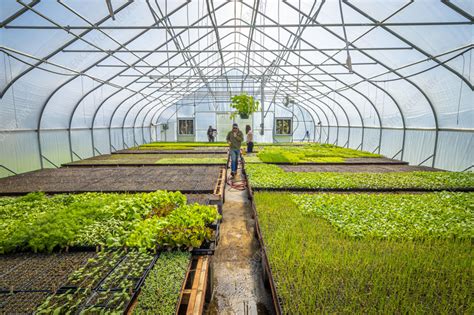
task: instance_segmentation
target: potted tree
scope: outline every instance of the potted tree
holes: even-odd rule
[[[234,119],[237,114],[239,115],[241,119],[248,119],[251,114],[257,111],[259,106],[259,102],[255,100],[253,96],[250,96],[245,93],[241,93],[243,94],[233,96],[231,99],[231,103],[230,106],[237,110],[231,114],[230,119]]]

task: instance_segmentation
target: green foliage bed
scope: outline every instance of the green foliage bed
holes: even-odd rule
[[[474,187],[474,173],[446,172],[402,172],[380,173],[347,173],[325,172],[286,172],[276,165],[266,164],[253,164],[251,163],[246,165],[246,171],[248,175],[250,185],[254,188],[278,188],[339,189],[362,188],[384,189],[399,188],[408,189],[412,188],[435,189],[466,188]]]
[[[89,193],[73,195],[57,195],[49,197],[41,193],[35,193],[19,198],[0,198],[0,253],[22,250],[45,251],[72,246],[91,246],[120,247],[125,246],[143,249],[154,249],[162,247],[199,247],[205,239],[210,238],[212,231],[206,226],[214,221],[220,216],[215,208],[196,204],[187,205],[185,196],[178,192],[157,191],[153,193],[131,194],[115,194]]]
[[[175,251],[162,253],[148,276],[138,298],[137,306],[134,310],[134,314],[175,314],[176,308],[180,293],[182,284],[185,278],[187,269],[190,259],[190,253]]]
[[[472,298],[473,287],[472,280],[472,212],[473,194],[433,193],[411,197],[403,195],[352,195],[334,194],[322,197],[310,196],[296,196],[286,193],[259,192],[255,194],[258,217],[270,264],[285,314],[339,313],[396,314],[419,313],[472,314],[474,309]],[[384,204],[391,209],[385,211]],[[388,232],[386,238],[382,231]]]
[[[327,162],[336,163],[343,163],[346,158],[361,158],[370,157],[374,158],[381,157],[381,155],[336,146],[327,144],[307,144],[309,145],[295,146],[264,146],[257,155],[264,163],[297,163],[314,162],[329,163]]]
[[[246,163],[263,163],[256,155],[252,155],[250,156],[246,154],[247,155],[244,155],[245,164]]]
[[[391,194],[310,194],[292,195],[293,200],[300,210],[309,217],[319,217],[325,219],[339,231],[348,236],[356,238],[401,239],[430,239],[434,238],[453,239],[467,239],[474,238],[474,193],[457,193],[441,192],[439,193],[415,194],[403,194],[399,195]]]

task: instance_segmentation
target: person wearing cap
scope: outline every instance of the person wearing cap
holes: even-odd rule
[[[239,130],[238,126],[235,122],[232,126],[232,129],[228,134],[226,138],[228,145],[229,143],[231,162],[231,176],[234,177],[237,171],[238,167],[238,157],[239,159],[241,145],[244,138],[242,131]]]

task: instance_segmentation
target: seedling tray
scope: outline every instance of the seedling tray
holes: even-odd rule
[[[217,246],[219,241],[220,235],[220,221],[213,224],[209,225],[210,228],[214,230],[213,237],[210,241],[206,241],[198,248],[194,248],[191,252],[192,254],[196,256],[207,255],[214,255]]]
[[[106,311],[111,309],[109,303],[120,303],[125,301],[123,308],[124,313],[127,313],[135,301],[146,278],[158,259],[160,252],[154,255],[149,261],[144,269],[139,269],[140,276],[131,276],[123,270],[120,270],[111,281],[107,283],[110,277],[113,277],[115,271],[126,266],[122,265],[129,259],[130,252],[120,253],[113,265],[109,267],[99,280],[92,283],[85,281],[87,287],[81,287],[69,285],[65,285],[59,288],[55,293],[56,295],[69,294],[73,294],[77,292],[89,292],[81,303],[80,307],[76,313],[79,313],[87,308],[92,307]],[[107,287],[121,282],[124,280],[132,280],[129,286],[125,288],[117,287]],[[127,299],[124,298],[118,301],[111,301],[116,298],[115,294],[124,291],[129,292]],[[94,287],[89,287],[89,283]],[[136,263],[134,260],[132,263]]]

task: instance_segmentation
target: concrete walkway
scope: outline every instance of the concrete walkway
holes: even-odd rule
[[[246,191],[239,191],[226,186],[226,198],[223,208],[223,221],[221,225],[221,235],[219,244],[213,258],[213,281],[214,287],[212,300],[208,307],[207,314],[272,314],[272,305],[271,295],[264,287],[262,276],[262,269],[260,261],[260,253],[258,241],[254,235],[254,221],[251,216],[251,210]]]

